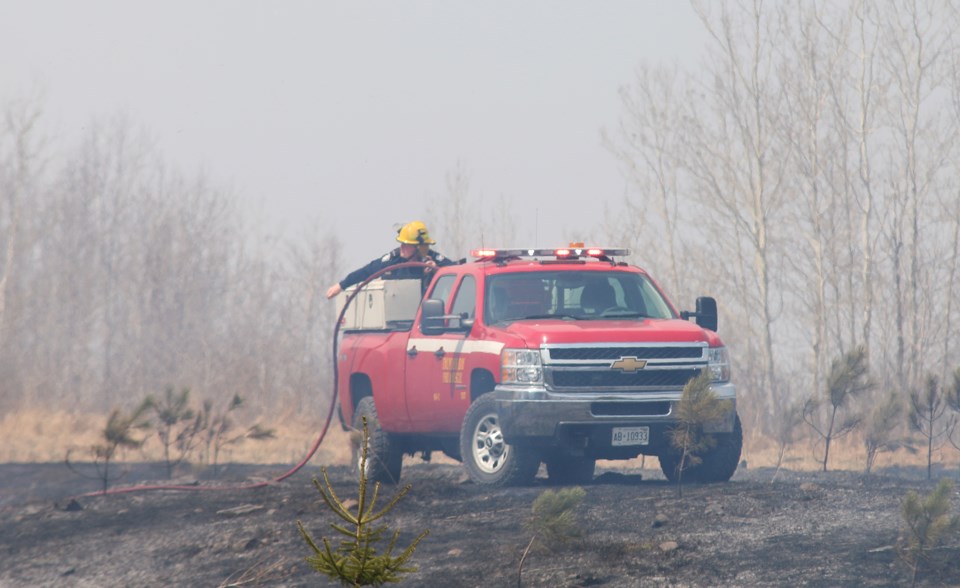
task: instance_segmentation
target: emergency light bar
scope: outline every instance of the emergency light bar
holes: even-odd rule
[[[500,260],[510,258],[521,258],[552,257],[558,259],[577,259],[584,257],[602,258],[616,256],[625,256],[630,254],[630,249],[584,248],[582,244],[578,243],[571,247],[551,249],[477,249],[471,251],[471,256],[481,260]]]

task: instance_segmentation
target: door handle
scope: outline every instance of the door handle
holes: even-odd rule
[[[415,346],[411,346],[407,351],[407,355],[411,357],[417,356],[418,352]]]
[[[445,351],[444,351],[443,347],[438,348],[435,352],[436,357],[441,358],[445,355]]]

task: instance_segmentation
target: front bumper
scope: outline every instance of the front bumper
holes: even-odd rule
[[[507,442],[533,438],[560,438],[565,429],[588,430],[592,427],[607,429],[617,426],[650,426],[652,430],[662,430],[676,422],[676,408],[683,391],[672,391],[632,393],[561,393],[549,391],[542,387],[497,386],[493,393],[496,401],[500,425]],[[718,398],[730,401],[731,407],[724,419],[707,424],[705,433],[727,433],[733,431],[736,412],[736,393],[734,384],[728,382],[710,385]]]

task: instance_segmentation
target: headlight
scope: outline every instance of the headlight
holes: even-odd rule
[[[501,384],[520,384],[524,385],[543,384],[543,372],[539,350],[517,349],[504,348],[501,354]]]
[[[730,380],[730,365],[728,352],[725,347],[708,348],[708,367],[713,382],[726,382]]]

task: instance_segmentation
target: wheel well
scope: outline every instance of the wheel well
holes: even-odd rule
[[[493,391],[496,383],[492,373],[485,369],[476,369],[471,374],[470,390],[471,402],[483,394]]]
[[[350,388],[351,404],[355,410],[359,403],[364,397],[373,396],[372,385],[370,379],[366,374],[358,373],[350,375]]]

